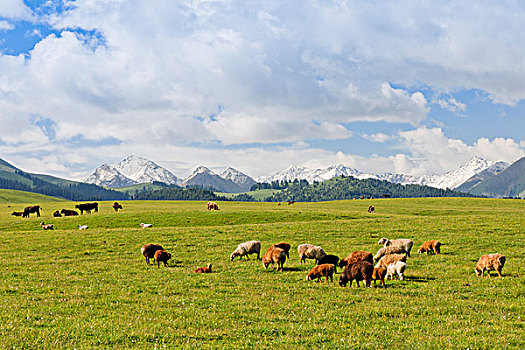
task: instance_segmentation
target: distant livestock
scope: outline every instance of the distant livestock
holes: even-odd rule
[[[57,210],[57,212],[56,210],[53,214],[53,217],[62,217],[61,213]]]
[[[372,213],[375,212],[375,207],[371,205],[370,205],[368,209],[368,213]]]
[[[319,264],[321,265],[314,266],[310,271],[307,276],[307,281],[311,281],[312,280],[317,279],[317,282],[320,282],[322,277],[325,277],[325,282],[328,282],[328,278],[330,278],[331,282],[333,282],[333,276],[335,269],[335,265],[333,264]]]
[[[406,269],[406,263],[401,261],[397,261],[397,262],[391,264],[387,266],[386,278],[388,279],[391,278],[392,280],[395,275],[398,275],[400,280],[404,280],[404,273]]]
[[[384,256],[386,255],[395,254],[400,254],[407,253],[406,249],[404,247],[400,246],[389,246],[379,249],[378,251],[374,257],[373,256],[374,262],[376,262]]]
[[[43,222],[41,222],[40,225],[42,226],[43,230],[52,230],[54,229],[53,224],[46,224]]]
[[[318,265],[326,264],[330,264],[334,265],[334,270],[336,274],[337,272],[337,265],[339,261],[340,260],[338,256],[330,254],[327,254],[319,259],[318,261]]]
[[[382,268],[386,269],[388,265],[389,265],[398,261],[406,262],[406,255],[400,254],[390,254],[382,257],[376,265],[375,267],[378,268]]]
[[[408,257],[410,257],[410,252],[412,248],[414,242],[410,239],[399,239],[389,240],[388,238],[382,237],[378,242],[378,244],[382,245],[383,243],[384,247],[391,246],[403,246],[406,251]]]
[[[252,240],[254,241],[250,241],[239,244],[236,249],[232,252],[230,256],[230,260],[233,261],[238,256],[240,260],[244,255],[248,259],[249,259],[248,255],[253,254],[257,254],[257,259],[260,259],[260,255],[261,245],[260,241]]]
[[[171,259],[171,254],[168,252],[164,250],[157,250],[154,255],[154,260],[156,263],[158,268],[160,268],[160,263],[162,262],[166,268],[167,266],[167,261]]]
[[[288,201],[288,205],[292,205],[295,204],[295,201]]]
[[[140,226],[143,228],[151,228],[152,226],[152,224],[142,223],[140,223]]]
[[[501,273],[506,261],[506,259],[504,255],[496,253],[490,254],[481,256],[477,263],[475,268],[476,276],[484,277],[484,271],[486,270],[489,277],[491,276],[489,271],[494,270],[497,272],[499,277],[503,277]]]
[[[195,271],[194,269],[194,273],[212,273],[212,264],[210,263],[203,267],[198,267]]]
[[[24,209],[22,216],[24,218],[29,217],[29,214],[32,213],[36,213],[38,218],[39,216],[40,218],[40,210],[42,209],[39,205],[35,205],[33,206],[29,206]]]
[[[78,229],[81,230],[87,230],[89,228],[88,225],[78,225]]]
[[[422,246],[419,248],[418,253],[425,253],[428,255],[429,252],[436,254],[440,254],[440,248],[441,244],[439,241],[433,240],[432,241],[428,241],[424,242]]]
[[[78,212],[77,212],[73,210],[65,209],[63,209],[59,212],[65,216],[75,216],[79,215]]]
[[[220,210],[217,204],[218,203],[212,202],[207,202],[207,210]]]
[[[281,242],[280,243],[274,244],[273,247],[280,248],[284,250],[286,253],[288,259],[289,257],[289,250],[291,249],[291,245],[289,243]]]
[[[117,202],[114,202],[112,206],[116,213],[120,209],[122,210],[123,209],[122,205]]]
[[[359,288],[359,281],[365,281],[366,287],[370,287],[374,268],[372,264],[366,261],[358,261],[350,265],[345,266],[344,270],[340,277],[339,283],[341,287],[346,287],[347,283],[350,282],[350,288],[352,285],[352,281],[356,280],[357,285]]]
[[[19,212],[14,211],[11,215],[16,216],[23,216],[24,214],[24,212]]]
[[[146,244],[141,248],[141,252],[142,254],[145,258],[147,264],[149,265],[150,263],[150,259],[154,258],[155,252],[159,250],[164,250],[164,249],[161,245],[157,244],[153,244],[149,243],[151,244]]]
[[[346,257],[339,262],[339,266],[343,268],[343,267],[354,263],[358,261],[366,261],[372,264],[373,264],[373,257],[372,253],[365,251],[355,251],[351,253]]]
[[[384,280],[387,272],[386,268],[378,267],[374,267],[372,277],[373,282],[374,280],[374,285],[375,285],[377,280],[379,280],[381,285],[384,286],[385,286],[385,282]]]
[[[273,246],[268,249],[263,257],[262,262],[264,268],[267,269],[267,267],[271,264],[272,268],[274,268],[274,264],[278,265],[277,266],[277,270],[279,270],[283,271],[283,266],[286,260],[286,253],[283,249],[274,247]]]
[[[85,211],[90,214],[91,214],[91,210],[93,210],[96,212],[98,212],[98,204],[97,202],[93,202],[91,203],[85,203],[76,205],[75,208],[79,209],[81,214]]]
[[[300,263],[306,262],[306,259],[315,259],[315,263],[317,264],[320,258],[321,258],[326,255],[326,254],[323,249],[319,246],[315,246],[310,244],[302,244],[298,246],[298,252],[300,259]]]

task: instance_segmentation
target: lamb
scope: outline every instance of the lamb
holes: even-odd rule
[[[324,276],[325,278],[325,282],[328,282],[328,278],[330,278],[332,283],[333,281],[333,276],[335,269],[335,265],[330,263],[325,263],[327,264],[321,264],[313,267],[310,271],[307,276],[307,281],[309,281],[317,278],[317,282],[320,282],[322,277]]]
[[[402,280],[405,278],[403,276],[406,269],[406,263],[401,261],[397,261],[397,262],[391,264],[387,266],[387,270],[386,275],[387,279],[389,278],[393,279],[393,278],[396,274],[399,275],[399,279]]]
[[[283,249],[286,253],[288,260],[289,258],[289,250],[291,249],[291,245],[287,243],[283,242],[279,242],[281,243],[274,244],[273,247],[279,248]]]
[[[89,228],[88,225],[78,225],[78,229],[81,230],[87,230]]]
[[[493,253],[495,254],[482,255],[476,264],[475,270],[476,272],[476,276],[484,277],[484,271],[486,270],[489,277],[490,277],[490,273],[488,271],[495,270],[498,274],[499,277],[502,277],[501,271],[504,266],[506,259],[504,255],[497,253]]]
[[[152,224],[140,223],[140,226],[143,228],[151,228],[152,226]]]
[[[318,264],[319,265],[326,264],[330,264],[334,265],[334,269],[336,274],[337,272],[337,265],[339,261],[339,257],[335,255],[333,255],[329,254],[331,255],[326,255],[319,259]]]
[[[260,241],[252,240],[254,241],[250,241],[239,244],[235,250],[231,253],[230,260],[233,261],[235,257],[239,256],[241,260],[244,255],[249,261],[248,255],[251,254],[257,254],[257,258],[259,261],[260,257],[260,253],[261,245]]]
[[[378,260],[382,257],[386,255],[407,253],[405,247],[401,246],[387,246],[380,249],[379,250],[373,258],[375,263]]]
[[[419,248],[418,253],[425,253],[428,255],[429,252],[433,252],[435,254],[440,254],[440,248],[441,244],[439,241],[433,240],[432,241],[428,241],[424,242],[422,246]]]
[[[195,270],[194,273],[212,273],[212,264],[210,263],[204,267],[200,267]]]
[[[376,284],[376,280],[380,280],[380,284],[383,286],[385,286],[385,284],[384,279],[387,272],[386,268],[380,267],[375,267],[373,270],[372,276],[372,280],[374,280],[374,285]]]
[[[286,260],[286,253],[283,249],[279,248],[276,248],[272,246],[266,252],[262,260],[263,267],[266,269],[271,264],[273,269],[274,263],[277,264],[277,270],[279,270],[283,271],[283,265]]]
[[[378,262],[375,267],[378,268],[382,268],[386,269],[389,264],[394,263],[398,261],[406,262],[406,255],[400,254],[392,254],[382,257]]]
[[[346,257],[340,261],[339,266],[342,267],[352,264],[358,261],[367,261],[372,264],[373,264],[373,256],[370,252],[364,251],[355,251],[351,253]]]
[[[164,250],[164,249],[161,245],[155,244],[145,244],[141,249],[142,254],[145,258],[147,265],[151,264],[150,263],[149,259],[154,258],[156,251],[160,250]]]
[[[350,281],[350,288],[352,285],[352,281],[355,279],[359,288],[359,281],[365,281],[366,287],[370,287],[373,271],[373,265],[366,261],[358,261],[345,267],[340,277],[339,283],[341,287],[346,287],[348,281]]]
[[[41,222],[40,225],[42,226],[43,230],[52,230],[54,229],[53,224],[44,224],[44,222]]]
[[[302,263],[306,261],[306,259],[315,259],[315,262],[318,263],[319,259],[326,255],[326,254],[323,249],[319,246],[314,246],[310,244],[303,244],[299,246],[298,247],[298,252]]]
[[[167,261],[171,259],[171,254],[168,252],[164,250],[157,250],[154,255],[154,260],[157,264],[158,268],[160,268],[160,262],[163,262],[165,267],[167,267]]]
[[[384,247],[391,246],[400,246],[404,247],[408,257],[410,257],[410,252],[412,248],[414,242],[410,239],[401,239],[389,240],[388,238],[382,237],[378,242],[378,244],[384,244]]]

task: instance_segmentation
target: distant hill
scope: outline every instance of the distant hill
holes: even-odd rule
[[[36,203],[48,202],[67,201],[64,199],[58,198],[35,193],[16,190],[0,189],[0,203]],[[17,211],[15,207],[12,211]],[[20,210],[24,208],[18,208]]]
[[[497,175],[490,177],[474,186],[470,191],[471,194],[493,197],[510,197],[525,196],[525,156],[514,163]]]
[[[233,193],[248,191],[255,182],[253,179],[249,178],[245,175],[231,168],[222,173],[223,177],[215,173],[209,169],[203,166],[200,166],[195,169],[193,173],[182,182],[182,186],[187,187],[198,187],[220,192]],[[238,183],[234,181],[241,181]]]
[[[130,199],[127,194],[103,188],[97,185],[89,184],[67,180],[47,175],[27,173],[0,159],[0,189],[10,189],[43,194],[45,195],[77,201],[90,200],[117,200]]]

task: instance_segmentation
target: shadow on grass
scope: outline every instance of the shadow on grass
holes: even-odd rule
[[[437,278],[429,277],[409,276],[406,276],[405,275],[404,280],[414,282],[428,283],[428,282],[436,279]]]

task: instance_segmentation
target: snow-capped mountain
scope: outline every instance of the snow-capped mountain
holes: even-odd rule
[[[226,180],[232,181],[241,187],[241,192],[249,191],[252,186],[256,183],[254,179],[239,171],[231,167],[226,168],[219,176]]]
[[[310,183],[326,181],[334,177],[343,176],[353,176],[358,178],[361,173],[358,170],[341,165],[333,166],[324,169],[314,169],[298,166],[291,166],[283,171],[270,176],[258,178],[258,182],[265,182],[269,183],[275,181],[281,182],[283,181],[306,180]]]
[[[187,187],[196,186],[216,190],[221,192],[236,193],[247,191],[243,188],[246,188],[228,178],[224,178],[221,176],[216,174],[209,169],[203,166],[198,166],[189,177],[183,180],[182,186]],[[239,180],[243,174],[233,169],[233,171],[227,171],[225,176],[231,175],[229,176],[238,180]]]
[[[162,182],[168,184],[176,184],[178,181],[177,177],[164,168],[153,162],[144,158],[131,155],[113,167],[119,172],[137,183],[150,183],[154,181]]]
[[[114,166],[110,166],[105,164],[96,169],[93,174],[83,180],[83,182],[96,184],[101,186],[113,188],[120,188],[142,183],[150,183],[154,181],[162,182],[168,184],[176,184],[178,180],[172,173],[153,162],[143,158],[134,156],[130,156]]]

